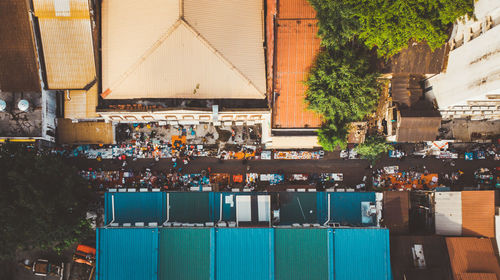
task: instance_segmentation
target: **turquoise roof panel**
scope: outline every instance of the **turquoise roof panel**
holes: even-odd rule
[[[96,280],[122,280],[126,279],[143,280],[156,280],[158,276],[158,229],[154,228],[101,228],[97,230],[97,261]]]
[[[108,224],[113,220],[113,199],[114,201],[114,206],[115,218],[114,223],[132,223],[132,225],[136,222],[145,222],[146,224],[150,222],[155,222],[161,225],[166,219],[166,192],[107,192],[105,195],[105,223]]]
[[[367,279],[376,280],[392,280],[390,260],[389,230],[385,229],[358,229],[350,228],[348,229],[335,229],[334,234],[333,259],[334,275],[333,279],[338,280],[363,280]]]
[[[340,223],[341,225],[358,226],[372,226],[376,223],[375,219],[369,217],[369,222],[364,222],[362,218],[362,202],[375,203],[376,197],[374,192],[333,192],[329,193],[330,199],[330,209],[331,211],[330,222]]]

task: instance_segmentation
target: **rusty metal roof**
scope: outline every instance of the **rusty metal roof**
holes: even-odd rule
[[[410,42],[408,47],[392,57],[383,72],[397,74],[397,73],[416,74],[435,74],[439,73],[445,69],[447,57],[449,50],[447,45],[432,51],[427,43],[418,43]]]
[[[390,229],[391,233],[407,233],[409,225],[409,192],[403,191],[385,191],[383,195],[383,224]]]
[[[441,117],[405,117],[402,113],[400,124],[397,130],[397,142],[411,142],[432,141],[436,140],[438,134],[438,130],[441,124]]]
[[[500,279],[500,267],[498,262],[498,258],[495,253],[492,239],[487,238],[465,237],[448,237],[446,240],[453,275],[455,280],[469,279]],[[494,278],[490,275],[483,275],[486,274],[493,274],[497,276]]]
[[[18,92],[40,92],[40,77],[39,77],[37,56],[35,50],[35,45],[33,37],[31,21],[29,17],[27,1],[11,0],[1,0],[0,6],[0,87],[3,91]]]
[[[279,18],[282,19],[307,19],[305,18],[313,19],[316,17],[316,13],[314,9],[307,0],[280,0],[278,8]]]
[[[306,88],[304,84],[309,70],[312,66],[316,56],[319,52],[320,48],[320,40],[317,36],[317,20],[306,19],[308,20],[278,20],[276,39],[277,43],[276,48],[277,63],[276,64],[275,90],[277,95],[273,104],[273,128],[318,128],[321,124],[321,119],[319,115],[313,112],[308,110],[304,99]]]
[[[113,144],[114,140],[113,131],[113,127],[111,123],[99,122],[82,122],[74,123],[68,119],[58,119],[57,134],[58,143],[63,144]]]
[[[495,226],[494,222],[495,210],[495,196],[494,191],[462,191],[462,234],[467,236],[483,236],[492,238],[495,237]]]
[[[448,254],[444,237],[437,236],[400,236],[392,235],[390,238],[391,260],[393,276],[394,280],[419,280],[423,279],[428,280],[451,280],[452,276]],[[423,246],[423,250],[426,266],[424,269],[415,267],[412,252],[412,248],[415,244],[419,244]]]

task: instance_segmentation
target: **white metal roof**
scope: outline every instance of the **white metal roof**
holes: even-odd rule
[[[266,84],[265,75],[265,58],[263,44],[263,2],[258,0],[151,0],[147,1],[123,0],[104,0],[102,6],[102,68],[104,97],[111,99],[146,98],[250,98],[260,99],[265,97]]]
[[[435,192],[435,226],[436,234],[441,235],[447,235],[458,236],[462,235],[462,205],[461,192]]]

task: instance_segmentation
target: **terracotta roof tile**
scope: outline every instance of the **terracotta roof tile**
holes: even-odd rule
[[[320,40],[317,36],[317,20],[311,20],[278,20],[276,39],[276,53],[277,59],[275,83],[275,91],[279,94],[276,98],[273,110],[274,114],[273,123],[273,127],[280,128],[301,128],[308,127],[315,128],[321,126],[321,120],[319,115],[306,109],[306,105],[304,101],[304,95],[306,87],[303,83],[307,77],[307,73],[314,62],[315,58],[319,51],[320,47]]]
[[[474,275],[464,275],[472,273],[476,274],[481,273],[492,273],[496,274],[497,278],[500,279],[500,268],[497,257],[494,251],[492,240],[487,238],[463,237],[451,237],[446,239],[453,275],[455,280],[468,279],[491,279],[489,278],[470,278]]]
[[[279,13],[278,17],[281,19],[304,19],[308,18],[311,19],[315,19],[316,13],[312,6],[311,6],[307,0],[280,0],[279,3],[279,10],[278,8]]]

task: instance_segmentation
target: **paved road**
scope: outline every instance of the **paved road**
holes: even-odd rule
[[[352,186],[361,182],[363,176],[372,174],[369,168],[370,163],[366,160],[356,159],[347,160],[339,159],[303,160],[248,160],[246,166],[242,160],[227,160],[220,163],[217,159],[211,158],[197,158],[183,168],[183,173],[197,173],[210,167],[213,173],[222,173],[241,174],[246,172],[248,164],[250,172],[263,173],[309,173],[338,172],[344,174],[344,184]],[[457,170],[461,170],[465,173],[464,182],[471,185],[473,181],[473,172],[480,167],[486,167],[491,169],[500,166],[500,161],[488,160],[481,160],[467,161],[459,159],[454,161],[455,165],[454,167],[440,159],[430,158],[408,158],[404,160],[389,158],[383,158],[376,163],[373,167],[374,169],[381,168],[385,166],[398,165],[402,171],[417,170],[423,171],[423,165],[429,172],[436,173],[450,173]],[[157,162],[150,159],[139,159],[135,161],[129,160],[126,168],[138,171],[149,167],[153,170],[164,171],[169,171],[172,167],[172,161],[169,159],[163,159]],[[104,170],[120,170],[122,162],[115,160],[104,160],[100,163],[95,160],[83,160],[69,159],[71,163],[82,169],[91,168],[101,168]]]

